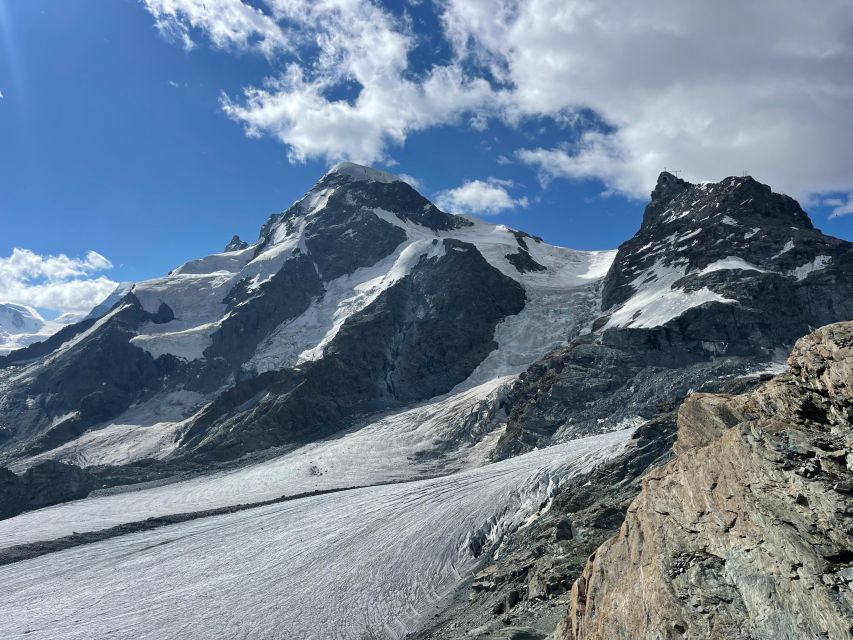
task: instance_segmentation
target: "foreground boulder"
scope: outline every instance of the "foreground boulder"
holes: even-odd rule
[[[753,639],[850,638],[853,622],[853,374],[853,321],[829,325],[798,341],[788,361],[789,370],[747,394],[736,396],[693,394],[678,411],[677,457],[665,467],[650,471],[618,534],[597,550],[572,588],[569,616],[557,636],[571,639],[700,638]]]

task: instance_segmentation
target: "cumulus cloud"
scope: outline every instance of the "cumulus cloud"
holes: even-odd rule
[[[271,135],[286,144],[292,162],[315,158],[364,162],[389,161],[389,150],[415,132],[454,122],[480,130],[494,117],[514,126],[545,117],[566,128],[566,141],[520,149],[515,158],[536,168],[542,179],[601,179],[610,192],[645,198],[663,166],[679,168],[687,179],[717,179],[745,171],[801,199],[820,193],[853,193],[853,146],[839,143],[839,134],[853,129],[853,81],[849,72],[853,49],[853,18],[848,0],[825,0],[818,11],[809,0],[790,0],[781,11],[776,0],[750,0],[721,8],[718,2],[547,0],[437,0],[434,4],[453,57],[415,71],[408,60],[420,41],[411,20],[369,0],[258,0],[250,4],[236,0],[143,0],[161,32],[191,47],[202,33],[218,48],[260,52],[270,58],[273,71],[265,85],[247,88],[242,96],[223,96],[222,109],[252,135]]]
[[[476,180],[467,181],[457,188],[446,190],[439,193],[436,198],[437,205],[441,208],[453,212],[480,215],[494,215],[506,210],[528,207],[527,197],[513,198],[506,189],[513,186],[513,181],[490,178],[486,181]]]
[[[388,146],[403,144],[411,133],[458,120],[465,113],[487,102],[493,91],[485,79],[468,77],[459,65],[436,65],[421,77],[414,77],[409,66],[409,54],[418,42],[403,19],[367,0],[266,0],[267,14],[236,0],[144,0],[162,34],[194,47],[193,30],[206,34],[215,47],[259,51],[268,56],[300,48],[299,56],[278,56],[274,72],[262,86],[246,87],[242,96],[222,96],[221,107],[227,115],[244,126],[250,136],[271,135],[287,145],[290,161],[299,162],[319,157],[331,163],[343,160],[367,163],[388,160]],[[339,98],[341,87],[352,89],[352,94]]]
[[[27,249],[14,248],[10,257],[0,257],[0,301],[20,304],[63,312],[86,312],[106,298],[116,287],[117,283],[98,273],[112,268],[111,261],[95,251],[89,251],[84,258],[73,258],[64,254],[41,256]]]

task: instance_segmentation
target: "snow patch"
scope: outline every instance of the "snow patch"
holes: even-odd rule
[[[389,173],[369,167],[348,162],[343,162],[334,166],[326,175],[330,175],[334,174],[347,176],[355,180],[362,181],[369,181],[385,183],[401,182],[401,179]]]
[[[831,256],[821,255],[817,255],[813,260],[790,271],[788,273],[796,278],[797,281],[802,281],[812,273],[824,269],[831,260]]]
[[[634,295],[626,301],[611,314],[605,328],[619,327],[648,328],[660,326],[678,317],[691,308],[710,302],[735,303],[736,301],[722,296],[705,287],[690,292],[680,288],[673,288],[674,284],[685,275],[684,263],[680,262],[667,265],[659,261],[655,265],[638,276],[633,283],[636,288]]]
[[[735,256],[728,256],[710,264],[700,271],[699,275],[703,275],[721,270],[749,270],[763,273],[767,273],[767,271],[740,258]]]
[[[794,244],[793,240],[789,240],[784,246],[781,251],[774,255],[771,259],[776,259],[790,251],[794,248]]]

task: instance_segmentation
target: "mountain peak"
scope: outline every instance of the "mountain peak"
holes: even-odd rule
[[[235,234],[226,246],[223,252],[230,252],[242,250],[248,248],[249,244],[241,239],[238,235]]]
[[[644,213],[641,231],[665,227],[668,235],[673,227],[679,227],[712,224],[716,221],[730,221],[755,227],[770,225],[791,225],[809,229],[813,228],[811,221],[795,200],[785,195],[773,192],[771,188],[749,176],[729,176],[718,182],[707,182],[691,183],[664,170],[659,176]]]
[[[655,188],[651,195],[653,199],[657,196],[673,193],[683,187],[690,186],[690,183],[665,170],[660,173]]]
[[[401,179],[389,173],[366,166],[357,164],[350,162],[341,162],[332,167],[325,176],[335,175],[344,176],[356,181],[379,182],[386,183],[401,182]]]

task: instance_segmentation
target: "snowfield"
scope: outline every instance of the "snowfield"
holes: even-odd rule
[[[502,533],[535,520],[561,480],[586,471],[620,451],[632,431],[628,430],[574,441],[482,467],[439,478],[356,489],[195,520],[147,532],[124,536],[0,567],[0,637],[52,640],[109,638],[166,639],[253,638],[334,639],[399,638],[424,624],[466,575],[478,568],[477,551],[484,545],[499,544]]]

